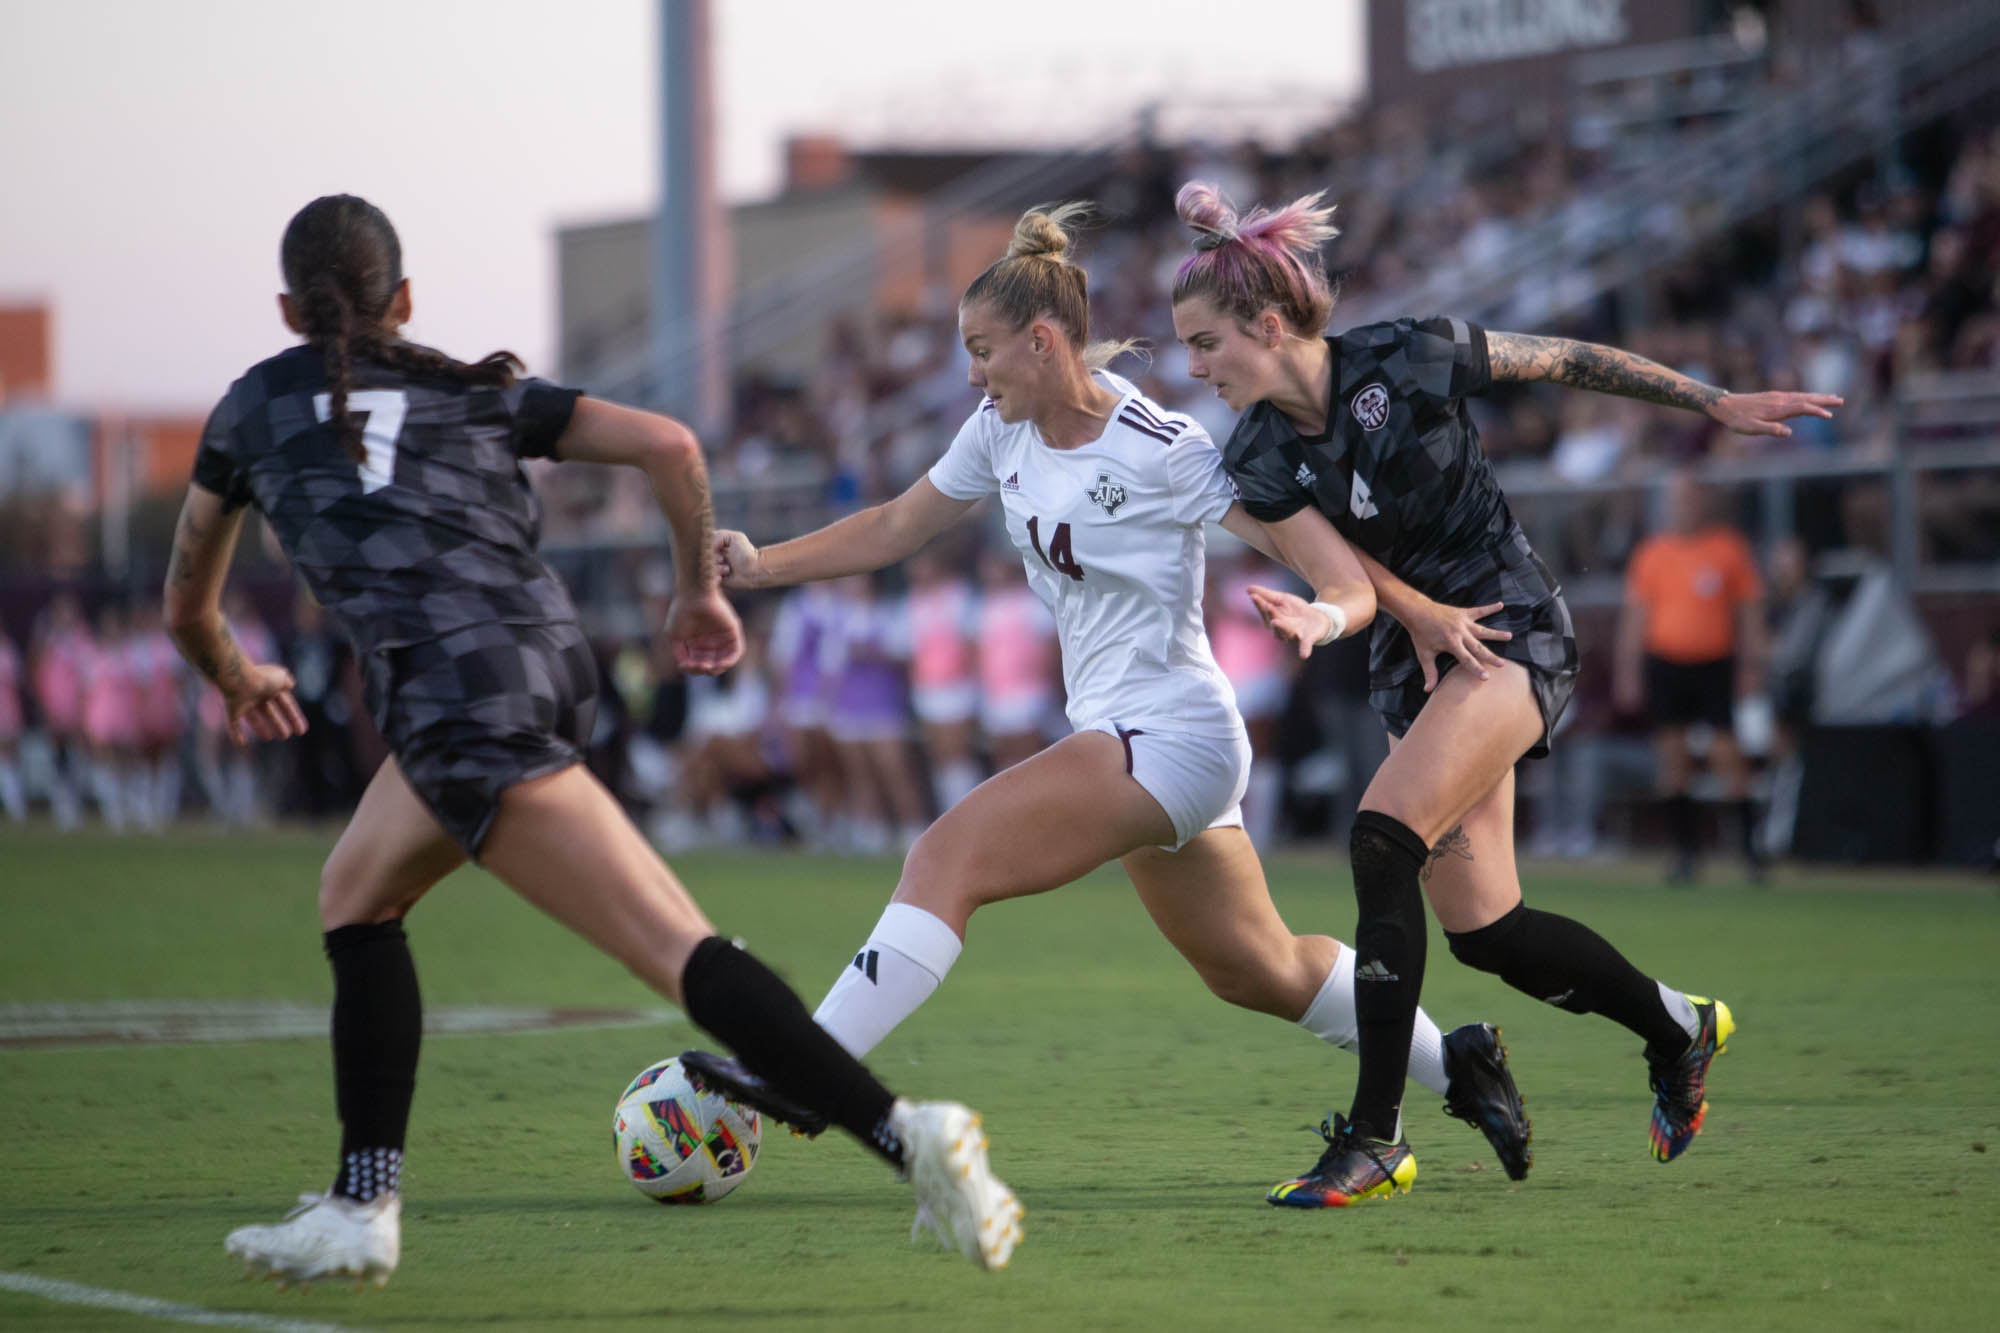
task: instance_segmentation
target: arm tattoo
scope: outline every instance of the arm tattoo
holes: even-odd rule
[[[195,669],[227,695],[244,683],[247,663],[226,621],[219,620],[213,632],[200,637],[190,636],[188,640],[180,643],[184,656]]]
[[[173,629],[170,634],[186,661],[226,695],[243,683],[247,669],[246,661],[226,621],[217,614],[213,624]],[[178,523],[168,571],[168,589],[180,591],[195,580],[199,552],[209,543],[210,535],[190,510],[184,508]]]
[[[697,574],[702,587],[713,587],[718,580],[715,546],[713,507],[705,468],[692,470],[686,480],[693,501],[699,544]]]
[[[1724,390],[1701,383],[1650,360],[1618,348],[1566,339],[1509,333],[1489,333],[1488,352],[1492,378],[1497,381],[1545,380],[1703,413],[1726,394]]]
[[[168,573],[168,586],[179,587],[192,581],[194,574],[194,554],[206,541],[207,535],[189,510],[183,509],[177,525]]]
[[[1431,850],[1421,873],[1422,880],[1427,883],[1436,864],[1447,855],[1455,855],[1470,863],[1473,859],[1470,841],[1461,824],[1447,832]]]

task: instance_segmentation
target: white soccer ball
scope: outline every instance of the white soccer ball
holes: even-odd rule
[[[614,1140],[620,1171],[640,1192],[664,1204],[713,1203],[735,1190],[746,1178],[757,1157],[762,1129],[757,1111],[730,1100],[691,1078],[676,1057],[643,1069],[622,1094],[614,1112]]]

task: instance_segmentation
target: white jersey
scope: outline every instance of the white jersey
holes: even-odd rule
[[[989,399],[969,418],[928,477],[944,495],[966,501],[999,492],[1008,534],[1022,557],[1031,586],[1056,619],[1071,726],[1081,730],[1105,719],[1151,718],[1218,735],[1240,728],[1230,686],[1213,659],[1202,621],[1205,548],[1203,523],[1221,518],[1237,497],[1211,437],[1193,418],[1161,408],[1116,375],[1099,371],[1098,382],[1121,397],[1102,436],[1073,450],[1049,447],[1031,422],[1004,424]]]

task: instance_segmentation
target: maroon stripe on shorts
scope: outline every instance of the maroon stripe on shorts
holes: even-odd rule
[[[1142,730],[1136,729],[1128,731],[1113,725],[1124,749],[1125,763],[1125,770],[1129,777],[1133,772],[1133,753],[1130,738],[1145,734]]]

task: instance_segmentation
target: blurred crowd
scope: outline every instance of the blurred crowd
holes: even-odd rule
[[[1021,576],[1017,558],[966,530],[895,570],[742,599],[749,644],[741,665],[720,678],[682,678],[658,634],[598,637],[599,694],[589,762],[663,848],[792,844],[841,853],[895,852],[979,782],[1067,733],[1054,623]],[[157,831],[179,817],[237,826],[345,815],[385,751],[367,716],[353,659],[303,593],[268,623],[258,610],[287,594],[281,583],[256,602],[234,590],[226,611],[246,654],[290,667],[310,730],[282,746],[234,746],[218,700],[178,659],[152,600],[104,600],[88,616],[69,592],[49,599],[22,647],[0,632],[0,811],[12,821],[43,813],[59,826]],[[1245,592],[1250,582],[1283,583],[1289,576],[1218,532],[1211,545],[1204,614],[1218,663],[1233,684],[1256,755],[1244,802],[1247,827],[1261,847],[1297,838],[1341,837],[1387,743],[1367,699],[1367,637],[1341,641],[1301,664],[1260,623]],[[1594,644],[1551,760],[1523,768],[1523,845],[1531,854],[1578,857],[1622,851],[1657,839],[1647,808],[1655,770],[1643,713],[1614,698],[1610,644]],[[1773,651],[1747,677],[1756,687],[1737,707],[1741,747],[1767,780],[1809,715],[1812,641],[1795,630],[1814,595],[1803,542],[1782,542],[1760,576]],[[1942,711],[2000,719],[2000,631],[1976,642]],[[657,562],[643,577],[640,620],[663,624],[670,578]]]
[[[781,840],[853,852],[897,848],[978,781],[1065,732],[1054,630],[988,513],[902,570],[745,601],[751,648],[742,666],[719,680],[681,680],[653,638],[671,579],[651,547],[604,551],[604,534],[639,532],[654,508],[641,478],[536,464],[553,553],[596,635],[603,681],[592,762],[666,847]],[[1902,397],[1932,371],[2000,371],[2000,134],[1990,115],[1930,127],[1783,210],[1754,220],[1676,263],[1526,331],[1610,341],[1727,388],[1802,388],[1846,397],[1834,422],[1803,420],[1790,439],[1738,439],[1696,416],[1544,385],[1498,385],[1472,411],[1532,540],[1564,577],[1619,572],[1658,516],[1652,501],[1664,469],[1720,459],[1808,458],[1835,446],[1880,459],[1922,434]],[[1096,338],[1144,337],[1155,351],[1113,367],[1223,440],[1233,417],[1184,367],[1164,297],[1189,240],[1173,216],[1173,191],[1187,179],[1215,180],[1241,206],[1327,191],[1344,232],[1329,253],[1350,307],[1394,291],[1442,263],[1478,265],[1538,223],[1602,208],[1621,180],[1614,150],[1470,105],[1351,113],[1290,147],[1130,147],[1071,195],[1096,200],[1104,223],[1084,237]],[[197,689],[168,644],[151,601],[38,599],[0,640],[0,806],[12,818],[40,802],[58,823],[154,828],[197,809],[232,824],[345,811],[380,755],[346,651],[278,575],[230,613],[245,650],[290,664],[313,728],[304,742],[264,752],[229,745],[213,694]],[[720,521],[772,540],[897,493],[929,468],[975,403],[955,325],[957,292],[934,291],[921,311],[836,321],[810,374],[739,382],[728,432],[708,439]],[[1299,668],[1256,622],[1242,585],[1284,577],[1215,532],[1206,609],[1219,662],[1236,686],[1258,756],[1245,806],[1254,836],[1338,835],[1384,744],[1366,700],[1365,645],[1341,644]],[[1587,668],[1554,762],[1523,780],[1531,849],[1583,855],[1645,834],[1614,807],[1652,780],[1643,724],[1612,699],[1607,630],[1579,615]],[[1775,634],[1810,589],[1812,566],[1831,550],[1888,551],[1881,484],[1832,479],[1819,500],[1801,487],[1785,541],[1726,506],[1718,516],[1754,531]],[[2000,561],[2000,474],[1988,468],[1924,495],[1926,559]],[[2000,645],[1988,628],[1954,668],[1953,708],[1992,713]],[[1745,744],[1762,763],[1783,747],[1781,728]],[[1871,34],[1861,26],[1842,58],[1868,60]]]

